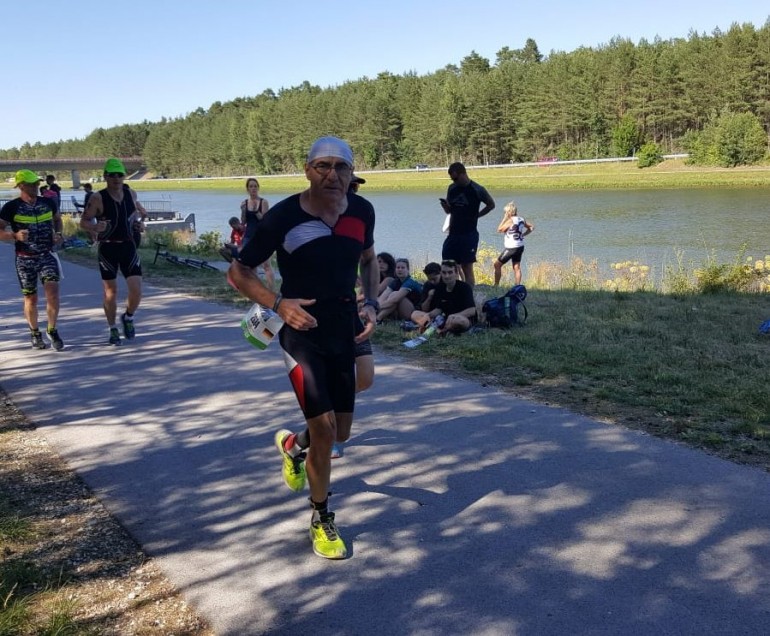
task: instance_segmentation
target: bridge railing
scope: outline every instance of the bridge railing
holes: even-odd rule
[[[149,214],[159,214],[165,217],[170,217],[177,213],[172,209],[172,202],[169,200],[153,200],[149,201],[139,200]],[[76,214],[81,212],[82,208],[76,207],[73,199],[82,205],[82,199],[73,195],[67,196],[66,194],[62,199],[60,209],[60,213],[65,214]],[[0,208],[11,199],[6,199],[0,198]]]

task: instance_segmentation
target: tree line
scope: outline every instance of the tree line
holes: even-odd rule
[[[0,150],[1,158],[46,158],[116,156],[143,156],[149,170],[168,176],[251,174],[271,174],[301,171],[308,145],[319,135],[334,134],[351,142],[359,170],[413,167],[417,164],[446,165],[458,159],[469,164],[494,164],[535,160],[542,157],[581,159],[633,154],[643,147],[654,154],[690,151],[701,162],[757,161],[757,151],[721,153],[713,148],[722,140],[720,129],[738,122],[751,133],[736,132],[739,144],[750,138],[753,145],[760,144],[760,159],[767,154],[770,125],[770,18],[762,27],[734,24],[725,33],[717,29],[709,35],[692,32],[685,38],[634,42],[618,36],[605,45],[543,55],[532,38],[520,49],[501,48],[493,62],[472,51],[459,63],[426,75],[381,73],[325,88],[308,83],[200,108],[182,117],[95,129],[85,138]]]

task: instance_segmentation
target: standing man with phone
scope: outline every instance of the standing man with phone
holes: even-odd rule
[[[476,252],[478,247],[479,235],[477,228],[478,219],[484,216],[494,209],[495,202],[484,187],[473,181],[468,177],[465,166],[460,161],[449,165],[448,174],[453,183],[448,187],[446,199],[439,199],[442,208],[446,214],[450,215],[450,223],[448,235],[443,244],[442,260],[454,260],[460,265],[464,280],[473,288],[475,284],[473,265],[476,261]],[[483,202],[484,208],[478,208]]]

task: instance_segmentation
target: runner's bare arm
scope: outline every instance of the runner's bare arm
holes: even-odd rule
[[[370,300],[376,300],[379,283],[379,270],[374,245],[363,251],[360,257],[360,276],[365,299]],[[365,302],[362,312],[366,319],[365,327],[362,333],[356,338],[356,342],[360,342],[369,337],[373,332],[375,327],[377,314],[376,309]]]

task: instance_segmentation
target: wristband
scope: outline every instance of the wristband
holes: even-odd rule
[[[380,307],[379,302],[375,299],[366,299],[363,304],[364,307],[369,306],[373,307],[376,313],[380,311]]]
[[[278,307],[282,300],[283,299],[282,294],[278,293],[275,300],[273,305],[272,310],[277,313]]]

